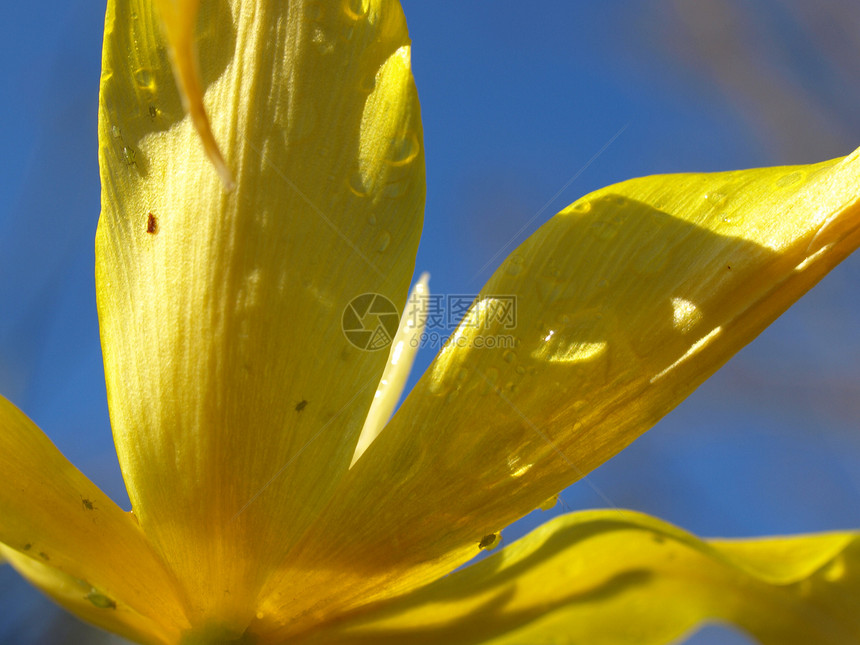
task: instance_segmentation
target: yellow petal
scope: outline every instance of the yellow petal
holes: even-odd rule
[[[498,645],[553,643],[562,635],[565,642],[599,645],[658,645],[673,642],[705,621],[731,622],[765,643],[774,645],[845,644],[860,641],[860,536],[853,532],[732,542],[706,542],[654,518],[627,511],[591,511],[559,517],[503,551],[368,614],[344,622],[339,628],[308,642],[358,645],[408,642],[413,645],[444,643]]]
[[[120,461],[140,525],[193,596],[201,625],[213,616],[240,632],[252,611],[257,588],[321,507],[349,466],[359,432],[386,364],[387,350],[371,351],[352,345],[342,329],[344,312],[355,297],[381,293],[398,312],[405,302],[420,233],[425,189],[421,122],[411,71],[408,34],[400,6],[391,0],[333,3],[208,3],[198,22],[200,66],[214,132],[235,165],[236,189],[227,195],[209,169],[174,87],[151,3],[109,1],[100,105],[100,159],[103,193],[97,241],[97,291],[110,409]]]
[[[155,0],[155,4],[159,12],[166,35],[177,84],[185,111],[189,114],[207,155],[214,166],[226,188],[230,190],[235,187],[232,176],[217,146],[203,103],[203,94],[195,44],[195,26],[200,0]]]
[[[26,556],[0,544],[0,555],[6,555],[11,565],[32,584],[73,614],[91,624],[139,643],[170,644],[177,633],[163,630],[157,623],[143,617],[127,605],[111,597],[85,580],[79,579],[64,573],[31,557]]]
[[[72,465],[28,418],[4,398],[0,397],[0,470],[3,480],[0,490],[0,543],[4,544],[3,553],[14,567],[35,581],[37,585],[71,609],[82,607],[88,611],[76,612],[87,621],[104,612],[91,612],[94,599],[112,610],[111,603],[121,608],[119,614],[96,624],[126,624],[131,630],[146,627],[152,640],[176,636],[187,624],[181,599],[170,576],[144,539],[132,516],[124,512]],[[70,579],[76,581],[74,587],[69,586]],[[39,568],[39,561],[49,567]]]
[[[369,410],[356,446],[352,464],[356,462],[385,426],[393,413],[405,387],[409,374],[421,343],[421,338],[426,322],[426,311],[429,300],[429,274],[423,273],[411,291],[397,333],[392,341],[387,364],[374,396],[373,403]]]
[[[581,199],[548,222],[509,257],[483,290],[480,300],[385,429],[342,482],[337,495],[293,557],[311,572],[302,582],[305,590],[337,580],[342,589],[337,602],[347,607],[434,579],[477,553],[479,543],[617,453],[669,411],[860,243],[860,153],[846,158],[809,166],[640,178],[605,188]],[[509,335],[517,339],[514,349],[504,346]],[[511,317],[511,298],[516,297],[516,320]],[[295,595],[289,587],[283,591],[283,602]]]

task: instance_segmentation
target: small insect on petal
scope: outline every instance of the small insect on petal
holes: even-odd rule
[[[94,588],[87,594],[86,599],[88,600],[95,606],[102,609],[116,609],[117,606],[115,601],[108,597],[98,592]]]
[[[147,216],[146,229],[145,229],[148,234],[156,234],[158,230],[158,222],[156,216],[150,211]]]
[[[301,412],[307,406],[308,402],[307,400],[301,400],[295,407],[296,412]]]
[[[498,533],[489,534],[485,536],[479,541],[478,545],[480,549],[485,550],[491,550],[497,546],[501,541],[501,532],[496,532]]]

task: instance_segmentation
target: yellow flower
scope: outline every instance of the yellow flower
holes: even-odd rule
[[[486,285],[472,311],[389,424],[383,407],[368,414],[377,389],[390,409],[408,361],[354,347],[343,334],[343,311],[359,294],[381,294],[403,311],[420,234],[425,189],[422,133],[405,20],[396,0],[206,2],[195,27],[196,0],[157,0],[165,30],[147,0],[110,0],[106,24],[99,127],[103,209],[97,236],[97,292],[110,410],[118,453],[134,511],[126,514],[62,456],[41,431],[11,404],[0,398],[0,550],[22,574],[83,619],[143,643],[664,643],[708,619],[732,621],[769,643],[847,643],[860,641],[860,540],[852,533],[735,542],[704,541],[653,518],[622,510],[594,511],[563,516],[480,563],[449,573],[498,541],[499,532],[640,436],[860,243],[860,154],[809,166],[637,179],[600,190],[567,207],[513,253]],[[495,315],[506,296],[517,296],[517,326]],[[516,349],[492,348],[489,341],[507,330],[517,337]]]

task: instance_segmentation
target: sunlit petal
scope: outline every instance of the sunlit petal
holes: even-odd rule
[[[370,408],[356,446],[352,461],[353,465],[380,433],[390,418],[402,394],[421,342],[421,338],[426,322],[427,304],[429,300],[429,274],[423,273],[407,300],[406,308],[402,315],[397,333],[392,342],[387,364],[375,393],[373,403]]]
[[[109,2],[100,104],[100,153],[103,210],[97,237],[97,292],[111,416],[121,465],[140,525],[195,600],[195,625],[215,620],[240,633],[252,615],[255,591],[332,493],[348,466],[389,352],[352,344],[341,327],[351,300],[364,294],[379,294],[395,313],[404,307],[420,232],[425,188],[422,134],[405,21],[398,3],[388,0],[330,3],[216,1],[201,7],[196,33],[202,81],[213,130],[234,171],[236,190],[226,194],[209,167],[171,77],[157,17],[149,1]]]
[[[33,558],[7,548],[0,544],[0,555],[6,554],[11,565],[31,583],[59,604],[80,618],[94,625],[139,643],[168,645],[176,639],[177,635],[175,631],[165,630],[157,623],[140,615],[129,606],[107,595],[88,581],[73,577]]]
[[[337,581],[342,590],[336,601],[346,607],[429,581],[476,555],[482,540],[538,506],[625,447],[683,399],[860,243],[860,154],[816,165],[699,175],[656,176],[628,181],[588,195],[552,219],[510,256],[485,287],[478,303],[385,429],[343,481],[336,496],[293,557],[305,567],[304,589]],[[513,350],[492,342],[510,335],[517,339]],[[516,297],[516,320],[507,315]]]
[[[558,518],[503,551],[364,616],[349,619],[331,633],[309,638],[309,642],[347,645],[396,643],[470,645],[502,645],[554,643],[562,634],[566,642],[599,645],[660,645],[673,642],[705,621],[730,622],[746,630],[765,645],[847,644],[860,641],[860,535],[844,533],[727,542],[706,542],[654,518],[627,511],[593,511]]]
[[[189,114],[207,155],[214,166],[226,188],[230,190],[235,187],[231,173],[218,148],[203,103],[203,93],[195,44],[195,26],[200,0],[154,0],[165,31],[177,84],[185,111]]]
[[[150,635],[176,635],[187,623],[184,614],[184,600],[175,589],[174,583],[143,537],[133,517],[120,509],[65,458],[39,429],[11,403],[0,397],[0,472],[4,473],[0,493],[0,541],[4,546],[3,553],[16,568],[36,579],[38,585],[53,595],[85,607],[95,601],[103,605],[101,611],[78,614],[87,619],[92,614],[110,613],[121,605],[123,616],[104,619],[130,625],[149,625]],[[77,587],[69,587],[69,580],[77,580]],[[131,623],[124,620],[132,615],[138,615]],[[48,569],[38,567],[40,560]]]

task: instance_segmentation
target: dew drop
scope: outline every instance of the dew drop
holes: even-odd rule
[[[344,0],[343,5],[344,11],[348,18],[354,21],[362,19],[366,17],[369,10],[369,0]]]
[[[517,255],[511,255],[505,262],[505,270],[509,275],[514,276],[518,275],[522,272],[523,266],[523,260],[521,256]]]
[[[592,222],[589,229],[592,235],[605,242],[613,239],[617,234],[621,228],[624,222],[624,218],[618,214],[613,216],[608,217]]]
[[[542,511],[546,511],[550,510],[555,507],[558,502],[559,496],[556,494],[543,502],[537,507]]]
[[[348,182],[348,187],[356,196],[365,197],[369,195],[369,189],[366,185],[362,173],[357,169],[351,176]]]
[[[796,183],[801,179],[803,173],[796,171],[785,175],[779,178],[776,182],[777,186],[782,187],[787,187]]]
[[[726,197],[724,193],[717,191],[713,191],[715,192],[710,192],[704,195],[704,199],[713,206],[720,206],[725,201]]]
[[[572,206],[571,210],[581,214],[587,213],[592,209],[592,205],[591,201],[587,199],[582,200],[578,201]]]
[[[495,390],[495,383],[497,382],[499,374],[498,370],[495,368],[488,368],[483,374],[483,378],[485,386],[481,391],[482,394],[487,394]]]
[[[376,70],[368,70],[359,77],[358,87],[359,91],[363,93],[370,94],[376,88]]]
[[[121,131],[119,127],[115,125],[111,126],[111,133],[114,139],[115,138],[121,138],[122,136]]]
[[[142,67],[134,71],[134,78],[136,83],[139,88],[150,92],[154,92],[156,87],[155,81],[152,73],[150,69]]]
[[[377,219],[375,215],[376,214],[370,214],[368,217],[367,221],[370,226],[375,226],[377,223]]]
[[[406,193],[410,183],[408,176],[400,179],[390,182],[384,188],[383,194],[386,198],[393,199],[401,197]]]
[[[516,361],[517,356],[515,352],[511,350],[508,350],[504,352],[503,356],[504,360],[508,363],[512,363]]]
[[[381,253],[385,251],[389,246],[391,241],[391,234],[386,231],[382,231],[377,237],[375,247],[377,252]]]
[[[836,583],[843,579],[847,575],[848,571],[846,564],[844,555],[840,554],[829,563],[823,570],[822,574],[825,580],[832,583]]]
[[[308,20],[314,22],[318,22],[322,20],[324,16],[324,9],[322,3],[318,2],[311,2],[306,5],[305,11]]]
[[[390,164],[396,166],[402,166],[408,164],[416,158],[420,149],[418,138],[414,133],[409,133],[394,140],[392,144],[391,153]]]

